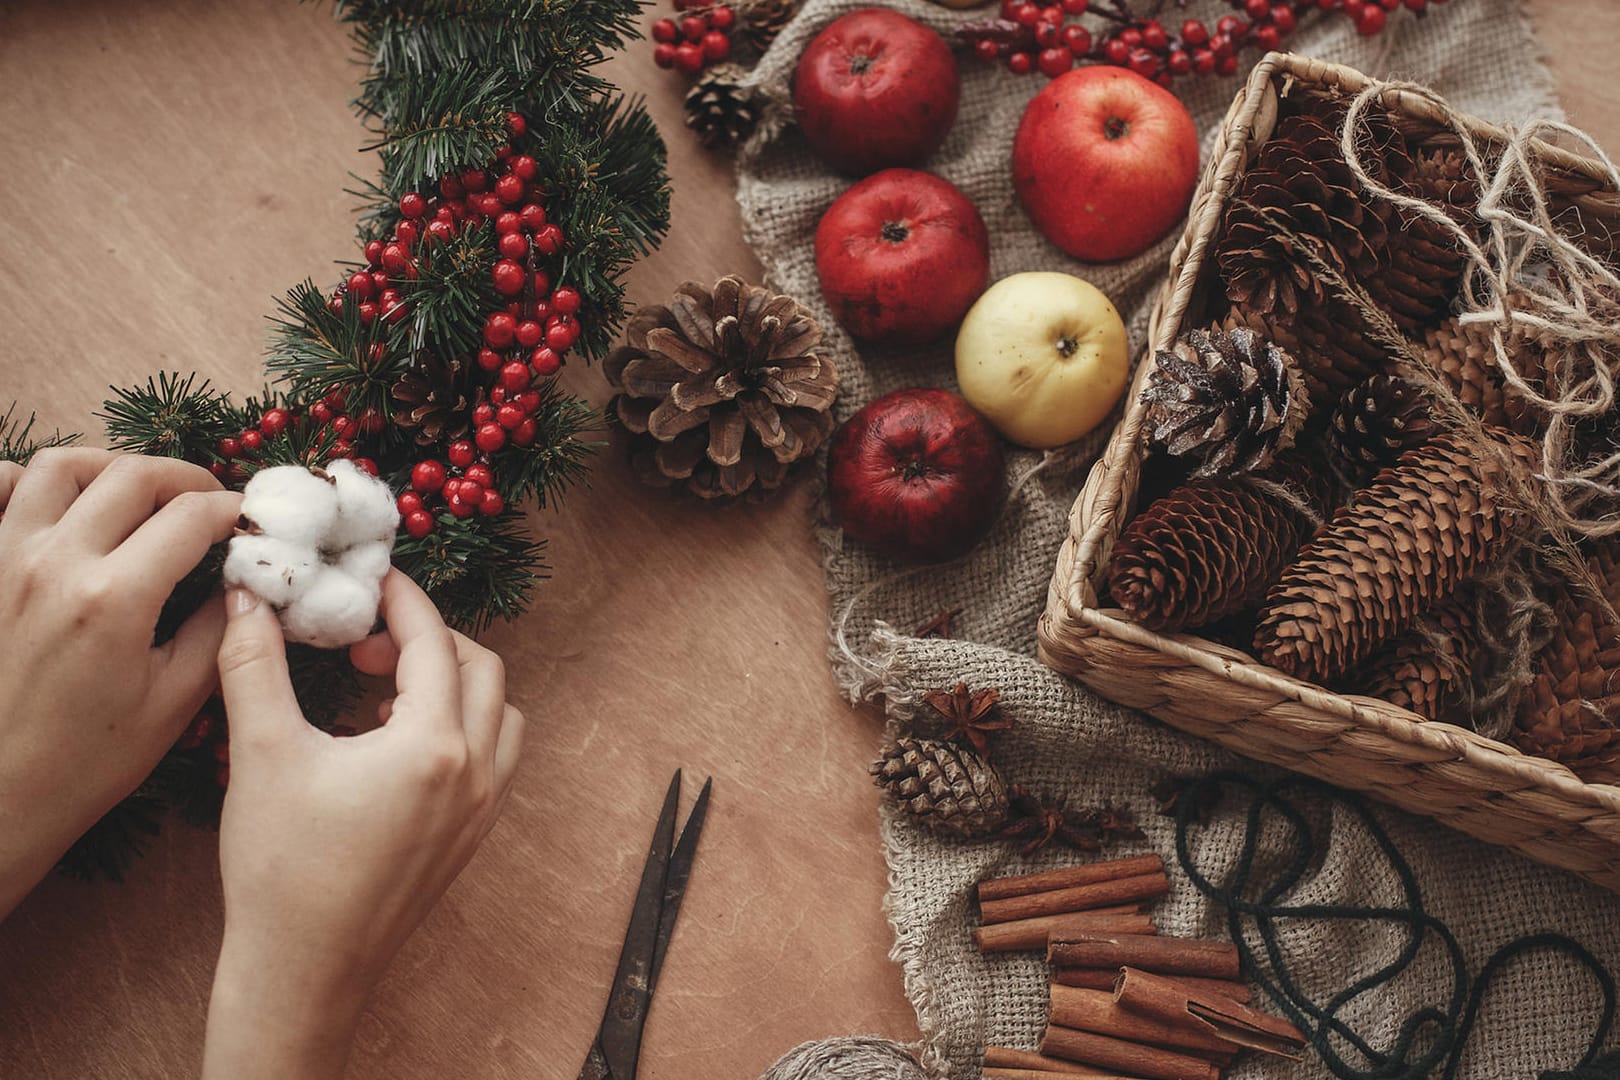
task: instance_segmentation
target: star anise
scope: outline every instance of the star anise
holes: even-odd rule
[[[1011,729],[1013,720],[999,709],[1000,691],[995,688],[969,689],[966,683],[959,683],[949,691],[935,690],[924,695],[924,700],[943,720],[940,737],[947,739],[964,739],[981,755],[988,755],[990,736],[994,733]]]
[[[1097,806],[1076,809],[1045,803],[1022,786],[1014,785],[1008,791],[1009,805],[1008,823],[997,833],[1000,838],[1025,841],[1021,854],[1030,856],[1056,839],[1079,851],[1094,852],[1118,842],[1143,839],[1144,835],[1136,825],[1132,814],[1127,808],[1116,808],[1109,801]]]

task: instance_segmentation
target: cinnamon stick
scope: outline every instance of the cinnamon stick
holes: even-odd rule
[[[978,884],[977,897],[982,902],[1091,884],[1099,882],[1139,876],[1164,870],[1163,859],[1155,853],[1119,859],[1096,862],[1024,875],[987,880]]]
[[[1167,975],[1189,975],[1237,982],[1241,977],[1239,955],[1235,946],[1221,942],[1163,936],[1090,934],[1082,931],[1068,931],[1049,939],[1048,960],[1057,967],[1114,969],[1131,967]]]
[[[1127,967],[1120,976],[1112,998],[1122,1011],[1177,1026],[1189,1024],[1236,1049],[1250,1049],[1283,1057],[1298,1058],[1306,1043],[1304,1035],[1290,1022],[1217,995],[1198,991],[1179,981]],[[1053,1018],[1057,1018],[1056,1001],[1054,997]]]
[[[1065,968],[1054,968],[1051,977],[1053,982],[1066,986],[1112,991],[1116,989],[1122,969]],[[1251,1003],[1253,996],[1252,989],[1245,983],[1190,976],[1178,975],[1172,977],[1177,984],[1182,984],[1194,991],[1217,994],[1242,1004]]]
[[[1124,1008],[1116,1001],[1114,992],[1052,985],[1050,989],[1050,1022],[1063,1027],[1190,1052],[1226,1065],[1235,1054],[1237,1048],[1190,1018],[1166,1019],[1156,1013],[1151,1015]]]
[[[1151,916],[1141,914],[1107,915],[1085,911],[1020,920],[976,928],[973,933],[975,943],[981,953],[1046,949],[1049,934],[1056,932],[1085,931],[1100,933],[1146,935],[1157,933]]]
[[[1073,887],[1010,897],[980,903],[981,925],[985,925],[1085,910],[1160,897],[1169,891],[1168,876],[1161,870],[1156,872]]]
[[[1054,1073],[1091,1080],[1110,1080],[1115,1074],[1111,1072],[1030,1051],[997,1046],[986,1046],[983,1056],[983,1064],[986,1070],[994,1068]]]
[[[1041,1042],[1041,1053],[1090,1065],[1115,1069],[1124,1074],[1151,1080],[1220,1080],[1220,1068],[1206,1060],[1182,1053],[1050,1024],[1046,1029]]]

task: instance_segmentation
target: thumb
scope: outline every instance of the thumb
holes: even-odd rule
[[[250,591],[232,588],[226,595],[227,622],[218,654],[221,688],[235,751],[239,734],[244,745],[273,741],[305,723],[291,683],[281,627],[266,603]]]

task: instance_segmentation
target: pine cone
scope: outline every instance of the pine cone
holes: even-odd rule
[[[1319,682],[1338,678],[1367,658],[1385,642],[1409,629],[1421,614],[1450,596],[1474,573],[1510,549],[1526,518],[1513,504],[1515,481],[1499,452],[1508,451],[1515,471],[1531,469],[1540,456],[1530,443],[1502,429],[1490,429],[1496,445],[1482,448],[1460,435],[1444,435],[1407,454],[1358,493],[1300,553],[1269,593],[1254,638],[1258,657],[1291,676]]]
[[[1147,420],[1153,443],[1175,456],[1197,456],[1202,461],[1192,475],[1199,478],[1263,470],[1271,465],[1277,453],[1291,447],[1310,407],[1299,373],[1291,357],[1282,349],[1245,328],[1209,333],[1194,329],[1183,334],[1172,351],[1159,351],[1141,396],[1150,406]]]
[[[1552,639],[1535,659],[1532,680],[1521,700],[1509,741],[1525,752],[1563,762],[1589,782],[1620,783],[1620,626],[1593,597],[1565,592],[1554,604],[1557,622]],[[1620,599],[1620,570],[1614,546],[1606,546],[1588,558],[1588,567],[1611,606]]]
[[[412,367],[401,375],[391,389],[390,396],[402,406],[393,411],[393,419],[399,426],[415,430],[416,443],[426,446],[454,440],[465,434],[469,427],[471,407],[464,390],[468,365],[465,359],[445,359],[433,352],[424,352]]]
[[[950,742],[908,737],[886,743],[869,771],[877,783],[921,825],[935,833],[967,839],[985,838],[997,832],[1006,822],[1010,799],[1005,783],[995,768],[974,750]]]
[[[627,327],[627,343],[608,357],[603,369],[609,383],[619,390],[610,407],[632,434],[636,467],[647,482],[666,485],[678,481],[703,498],[738,495],[752,488],[771,490],[781,485],[790,465],[813,454],[834,427],[829,409],[836,395],[838,374],[830,357],[815,351],[822,335],[819,326],[796,301],[728,275],[709,289],[692,282],[682,285],[669,305],[642,308]]]
[[[1195,482],[1177,488],[1150,505],[1127,524],[1116,543],[1108,572],[1108,594],[1135,622],[1161,633],[1199,627],[1260,604],[1268,589],[1315,529],[1311,516],[1248,478]],[[1318,474],[1300,468],[1280,479],[1293,480],[1309,510],[1322,511],[1328,493]]]
[[[1439,720],[1456,704],[1470,682],[1481,645],[1475,627],[1471,594],[1466,594],[1442,604],[1419,619],[1416,626],[1386,643],[1345,687],[1347,691],[1379,698],[1431,720]]]
[[[1483,324],[1464,324],[1453,318],[1426,332],[1422,344],[1413,346],[1418,358],[1431,375],[1450,388],[1462,404],[1479,415],[1486,424],[1509,427],[1523,434],[1531,434],[1539,425],[1542,416],[1517,393],[1508,388],[1495,361],[1491,327]],[[1539,391],[1545,367],[1545,353],[1541,344],[1521,334],[1511,333],[1504,340],[1519,375]]]
[[[1321,305],[1301,310],[1292,316],[1266,314],[1246,305],[1236,305],[1223,317],[1219,328],[1229,330],[1245,326],[1275,343],[1295,359],[1311,401],[1327,408],[1343,392],[1387,366],[1387,352],[1370,335],[1346,329],[1361,326],[1360,316],[1349,306],[1330,299]]]
[[[754,90],[743,83],[748,70],[735,62],[710,67],[690,88],[685,98],[685,123],[696,133],[703,147],[715,149],[736,147],[753,132],[759,119],[759,109]]]
[[[1437,425],[1431,416],[1431,403],[1418,384],[1396,376],[1382,374],[1373,376],[1344,393],[1332,418],[1329,440],[1336,457],[1353,474],[1365,476],[1376,470],[1394,464],[1401,454],[1422,444],[1439,433]]]
[[[732,34],[733,40],[758,54],[762,54],[796,13],[798,8],[798,0],[755,0],[736,10],[737,22]]]

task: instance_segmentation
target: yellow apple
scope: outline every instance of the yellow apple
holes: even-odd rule
[[[1041,450],[1072,442],[1094,429],[1110,412],[1128,384],[1129,367],[1126,333],[1120,316],[1105,294],[1080,277],[1054,272],[1024,272],[1000,280],[983,293],[962,321],[955,344],[956,372],[961,394],[1010,441]]]

